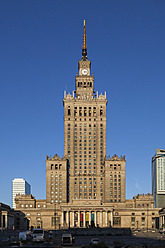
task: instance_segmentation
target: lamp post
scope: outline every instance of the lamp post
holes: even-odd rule
[[[56,235],[56,202],[55,204],[55,237]]]
[[[138,228],[138,222],[140,221],[136,221],[137,223],[137,230]]]
[[[148,235],[148,205],[150,204],[147,204],[147,237]]]
[[[60,204],[60,201],[56,201],[58,202],[55,202],[55,214],[54,212],[55,218],[55,222],[54,220],[55,226],[55,237],[56,235],[56,219],[57,213],[56,212],[57,208],[56,210],[56,203],[58,207],[58,204]]]

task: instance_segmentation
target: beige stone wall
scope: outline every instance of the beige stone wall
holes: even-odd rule
[[[90,72],[90,65],[89,61],[84,61],[81,63],[80,61],[79,72],[81,74],[76,76],[76,96],[69,94],[65,96],[63,101],[64,105],[64,145],[65,155],[69,160],[70,172],[69,176],[70,180],[69,190],[70,196],[69,202],[73,199],[100,199],[104,202],[104,158],[106,154],[106,105],[107,103],[106,96],[102,95],[95,97],[93,95],[93,89],[94,77],[89,75],[84,76],[81,72],[82,68],[86,68]]]
[[[147,229],[148,226],[148,229],[155,229],[156,227],[156,217],[159,217],[158,209],[152,208],[142,208],[136,209],[138,208],[134,208],[130,209],[115,209],[114,217],[120,217],[121,219],[121,227],[125,228],[140,229]],[[114,225],[114,226],[118,227],[115,225]]]
[[[45,208],[43,207],[44,201],[42,200],[36,200],[36,208],[28,208],[22,207],[18,208],[18,206],[25,206],[27,201],[23,201],[25,197],[19,197],[17,209],[24,213],[30,222],[30,226],[37,227],[41,227],[47,230],[55,229],[55,221],[52,220],[56,217],[56,229],[58,229],[60,223],[60,228],[77,227],[87,227],[91,225],[91,221],[92,213],[94,216],[94,226],[105,227],[111,226],[116,228],[149,229],[156,229],[155,220],[159,215],[159,209],[157,209],[150,207],[154,198],[150,197],[145,196],[138,201],[142,205],[145,199],[145,198],[149,198],[147,207],[134,207],[136,199],[138,196],[131,200],[128,200],[124,203],[117,203],[109,204],[111,203],[102,204],[101,200],[97,200],[75,199],[70,203],[60,204],[53,204],[47,203]],[[83,214],[83,223],[80,223],[80,215]],[[87,214],[89,216],[87,221],[86,217],[87,219]],[[40,204],[40,207],[37,206]]]
[[[46,201],[47,203],[62,202],[64,203],[67,202],[67,160],[64,158],[60,158],[58,157],[60,156],[56,155],[52,158],[47,156],[46,163]]]
[[[105,161],[105,188],[104,186],[105,194],[105,203],[111,202],[112,203],[121,202],[125,202],[125,157],[121,157],[120,159],[117,155],[115,155],[111,158],[107,158]]]

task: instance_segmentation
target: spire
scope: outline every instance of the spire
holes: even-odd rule
[[[87,60],[87,51],[86,38],[86,30],[85,21],[84,19],[84,24],[83,28],[84,32],[83,33],[83,42],[82,55],[82,60]]]

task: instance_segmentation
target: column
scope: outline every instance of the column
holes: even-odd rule
[[[103,214],[100,210],[100,225],[98,226],[102,227],[103,221],[102,223],[103,218]]]
[[[69,211],[67,211],[66,221],[68,228],[69,226]]]
[[[80,211],[78,211],[78,227],[80,227]]]
[[[105,227],[107,227],[108,219],[108,215],[106,210],[105,212]]]
[[[89,227],[91,224],[91,211],[89,211]]]
[[[2,228],[2,214],[0,212],[0,219],[1,217],[0,224],[0,228]]]
[[[94,215],[95,221],[94,219],[95,223],[95,227],[97,227],[97,212],[95,210]]]
[[[86,212],[84,210],[83,215],[83,227],[86,227]]]
[[[5,219],[5,227],[7,230],[8,225],[7,218],[7,214],[6,212]]]
[[[162,223],[162,227],[164,223],[163,221],[164,217],[164,216],[162,216],[162,222],[161,220]]]
[[[113,212],[111,211],[110,219],[111,223],[111,228],[113,225]]]
[[[161,217],[161,225],[163,228],[163,221],[164,217],[162,215]]]
[[[61,225],[63,228],[64,220],[64,212],[62,210],[61,215]]]
[[[1,212],[1,226],[3,229],[3,216]]]
[[[74,228],[74,210],[72,213],[72,225]]]

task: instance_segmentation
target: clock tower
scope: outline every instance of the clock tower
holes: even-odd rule
[[[71,202],[75,199],[98,199],[104,202],[104,159],[106,155],[106,107],[107,103],[106,94],[96,95],[94,93],[94,78],[93,73],[91,76],[91,61],[88,60],[87,56],[86,33],[85,21],[84,20],[83,33],[83,38],[82,57],[78,64],[78,72],[76,75],[75,84],[76,88],[72,95],[65,93],[63,101],[64,109],[64,153],[69,162],[68,167],[68,202]]]
[[[83,36],[83,43],[82,54],[82,58],[78,63],[78,75],[76,75],[76,96],[78,99],[82,99],[86,100],[93,99],[94,89],[94,78],[93,73],[91,77],[91,60],[90,62],[87,58],[87,53],[86,36],[86,32],[85,21],[84,19],[84,24],[83,31],[84,29]]]

